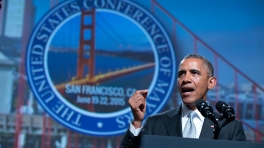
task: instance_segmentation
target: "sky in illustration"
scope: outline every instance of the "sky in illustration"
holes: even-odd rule
[[[151,46],[148,39],[146,34],[139,28],[139,26],[132,22],[127,18],[115,13],[101,11],[97,12],[95,17],[96,21],[95,26],[95,35],[96,49],[117,51],[124,50],[144,51],[151,50]],[[79,44],[81,23],[81,16],[77,15],[62,25],[62,26],[56,33],[52,41],[52,46],[78,48]],[[89,30],[84,33],[84,39],[89,40],[91,39],[91,31]],[[84,24],[91,24],[91,17],[86,17]]]
[[[200,1],[192,0],[185,1],[175,0],[155,0],[179,21],[200,38],[226,59],[238,69],[259,84],[264,86],[264,79],[262,75],[264,73],[264,69],[262,65],[264,62],[264,41],[263,43],[264,35],[264,1],[260,0],[255,0],[251,1],[245,0],[231,0],[233,1],[225,0],[218,1],[204,0]],[[193,38],[180,27],[177,27],[177,42],[183,55],[193,52]],[[36,9],[35,23],[37,23],[45,13],[49,10],[50,6],[49,1],[43,0],[34,0],[34,2]],[[171,19],[165,14],[159,14],[161,19],[158,19],[168,28],[171,26]],[[151,7],[151,2],[147,0],[142,1],[138,0],[134,1],[149,11]],[[198,49],[203,53],[204,47],[198,44]],[[161,12],[156,5],[154,8],[156,13]],[[123,25],[117,22],[113,26],[120,27]],[[171,33],[171,29],[168,29],[168,34]],[[211,53],[207,56],[214,56]],[[131,29],[132,33],[135,30]],[[235,74],[231,73],[232,77]],[[204,52],[206,57],[206,52]]]

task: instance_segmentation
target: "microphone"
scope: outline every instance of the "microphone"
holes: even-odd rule
[[[217,125],[218,125],[218,123],[215,117],[214,116],[213,112],[213,108],[207,104],[204,100],[199,100],[196,102],[196,106],[199,111],[205,118],[209,118],[210,119]]]
[[[204,100],[199,100],[196,102],[196,106],[199,111],[200,113],[201,111],[201,113],[205,118],[209,118],[209,116],[213,115],[213,108],[207,104]]]
[[[204,100],[198,100],[196,103],[196,107],[201,113],[205,118],[209,118],[212,122],[213,120],[214,126],[214,139],[218,139],[219,134],[220,132],[220,128],[218,122],[214,116],[213,112],[213,108],[207,104]]]
[[[221,113],[225,119],[226,118],[228,120],[234,120],[235,118],[235,112],[233,108],[228,105],[228,104],[223,101],[218,101],[215,106],[219,113]]]

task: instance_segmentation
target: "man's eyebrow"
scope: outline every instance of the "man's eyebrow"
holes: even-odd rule
[[[196,72],[201,73],[200,70],[196,69],[190,69],[191,72]]]
[[[192,69],[189,70],[191,71],[199,71],[201,70],[197,69],[192,68]]]
[[[185,72],[187,70],[180,69],[182,70],[178,70],[178,72]]]

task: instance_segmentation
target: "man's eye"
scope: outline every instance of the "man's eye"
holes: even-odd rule
[[[193,71],[192,74],[201,74],[197,71]]]
[[[184,73],[183,72],[179,72],[178,75],[178,76],[182,76]]]

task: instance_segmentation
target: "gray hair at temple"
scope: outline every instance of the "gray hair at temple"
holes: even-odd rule
[[[194,58],[202,60],[204,64],[206,67],[208,75],[208,77],[210,77],[214,76],[214,69],[212,63],[204,57],[200,55],[196,54],[190,54],[186,56],[182,59],[184,60],[185,59]]]

